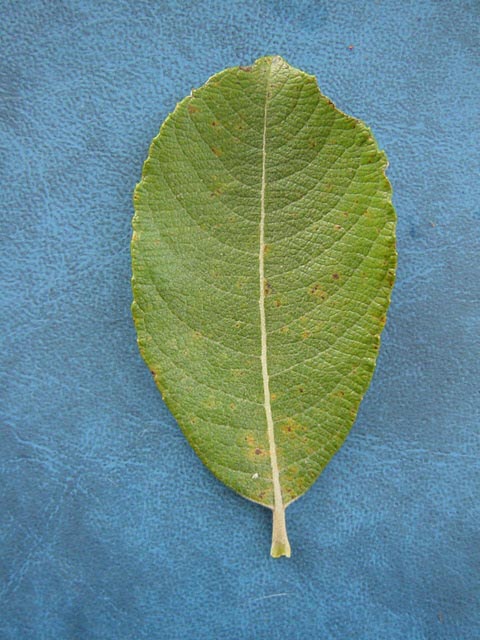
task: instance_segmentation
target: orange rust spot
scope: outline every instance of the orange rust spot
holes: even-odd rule
[[[265,244],[264,243],[263,250],[265,257],[269,253],[271,248],[270,245]]]
[[[302,337],[302,339],[306,339],[310,337],[311,336],[311,332],[307,330],[303,330],[301,335]]]
[[[270,396],[272,402],[276,400],[277,398],[277,394],[273,393],[271,393]]]
[[[235,403],[231,403],[230,405],[230,409],[233,411],[234,411],[236,407]]]

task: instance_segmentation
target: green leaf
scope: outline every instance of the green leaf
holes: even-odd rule
[[[281,57],[264,57],[251,66],[224,70],[178,104],[152,143],[141,181],[136,188],[132,246],[134,315],[140,349],[167,404],[199,457],[221,481],[248,499],[273,509],[272,556],[291,555],[285,524],[285,508],[310,487],[346,438],[373,373],[396,267],[395,215],[391,202],[391,188],[385,176],[386,157],[378,148],[368,127],[338,110],[319,90],[315,78],[291,67]]]

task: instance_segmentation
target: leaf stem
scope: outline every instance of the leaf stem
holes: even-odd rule
[[[275,506],[273,513],[272,543],[271,550],[271,556],[275,558],[283,556],[290,557],[291,555],[291,551],[286,529],[285,509],[282,504],[281,506]]]

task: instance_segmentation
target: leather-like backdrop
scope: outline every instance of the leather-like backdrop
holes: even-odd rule
[[[220,1],[190,2],[21,0],[0,5],[1,246],[0,515],[0,639],[5,640],[205,640],[473,640],[480,637],[479,566],[479,154],[479,2],[470,1]],[[131,195],[152,138],[176,102],[218,70],[276,52],[317,77],[321,88],[341,109],[368,122],[388,156],[398,218],[398,277],[375,377],[348,441],[312,490],[287,511],[293,558],[276,561],[269,558],[270,513],[234,495],[211,476],[192,452],[163,403],[138,352],[129,307]]]

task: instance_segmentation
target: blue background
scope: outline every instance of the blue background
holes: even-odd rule
[[[209,639],[467,640],[480,638],[479,475],[479,190],[479,3],[466,1],[337,1],[151,2],[141,1],[2,1],[1,6],[0,118],[1,132],[1,291],[0,564],[0,639],[21,639]],[[311,491],[288,509],[288,523],[293,552],[291,560],[269,558],[270,514],[235,495],[211,476],[192,452],[165,406],[138,352],[130,312],[131,195],[152,138],[177,101],[226,65],[248,64],[261,55],[277,54],[318,77],[321,88],[341,109],[368,122],[388,155],[398,217],[398,278],[376,373],[350,438]]]

